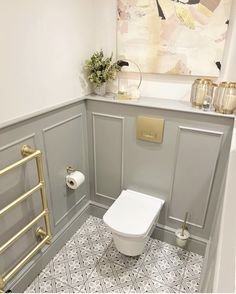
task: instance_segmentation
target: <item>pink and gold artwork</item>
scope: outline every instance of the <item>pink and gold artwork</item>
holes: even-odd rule
[[[231,3],[232,0],[118,0],[117,56],[132,60],[138,63],[142,71],[148,73],[158,73],[188,75],[201,76],[218,76],[223,54],[228,27]]]

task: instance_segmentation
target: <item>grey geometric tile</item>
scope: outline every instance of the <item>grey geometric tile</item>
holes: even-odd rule
[[[66,260],[62,262],[54,262],[54,260],[51,260],[49,264],[47,265],[43,271],[43,272],[48,274],[49,275],[53,277],[55,277],[59,275],[66,275],[68,271],[68,261]]]
[[[106,276],[108,277],[104,277],[103,280],[104,285],[107,290],[111,289],[112,288],[117,288],[118,286],[117,280],[115,276]]]
[[[72,287],[71,287],[67,284],[63,283],[63,282],[56,279],[55,280],[55,292],[58,293],[62,293],[60,292],[67,293],[72,293],[73,291]]]
[[[27,293],[40,293],[45,291],[46,292],[56,292],[55,279],[56,278],[51,277],[48,272],[46,272],[42,271],[28,287],[25,291]]]
[[[192,257],[188,263],[187,263],[182,283],[181,288],[180,287],[181,292],[198,292],[199,287],[200,283],[200,279],[203,262],[202,259],[195,256],[193,259]]]
[[[76,288],[77,287],[74,288],[73,286],[73,292],[76,293],[88,293],[86,287],[84,283],[83,285]]]
[[[141,267],[142,272],[148,277],[157,281],[163,284],[165,283],[165,278],[164,278],[160,269],[158,265],[154,263],[144,263]]]
[[[95,259],[94,261],[93,256],[88,256],[88,258],[84,259],[78,259],[80,258],[69,260],[68,259],[68,264],[67,262],[68,268],[70,273],[75,272],[79,270],[84,270],[88,268],[93,268],[95,265]]]
[[[93,278],[101,279],[107,277],[113,276],[114,274],[114,267],[113,263],[111,263],[108,259],[102,258],[98,263],[95,268],[91,275],[92,275]]]
[[[129,283],[131,283],[135,281],[136,275],[137,273],[131,270],[124,268],[120,268],[118,269],[116,265],[115,267],[115,275],[116,279],[118,282],[118,284],[123,285]]]
[[[74,234],[73,238],[77,247],[84,246],[88,245],[90,241],[89,235],[85,234],[87,233],[82,233],[79,229],[79,231],[77,231],[75,235]]]
[[[125,267],[126,263],[125,262],[125,256],[118,251],[113,243],[112,242],[111,246],[109,246],[103,257],[104,259],[105,257],[108,261],[119,264],[120,265]]]
[[[82,270],[78,270],[71,273],[70,276],[71,282],[71,286],[77,288],[84,284],[85,282],[86,281],[93,270],[92,268],[90,269]]]
[[[67,261],[68,260],[69,260],[77,258],[77,253],[78,255],[76,248],[77,247],[72,247],[68,248],[66,245],[65,249],[65,253],[64,255]],[[55,260],[54,261],[55,263]]]
[[[182,276],[175,270],[169,270],[171,271],[167,271],[163,272],[164,280],[165,281],[164,284],[169,286],[170,287],[174,287],[176,288],[180,284],[182,280]]]
[[[37,279],[38,277],[38,280],[43,280],[51,277],[50,272],[44,271],[40,271],[42,272],[38,275]]]
[[[180,292],[183,293],[192,293],[197,292],[199,291],[200,279],[201,278],[190,278],[188,279],[184,279],[182,284],[180,288]]]
[[[137,288],[135,284],[136,283],[127,282],[127,283],[122,285],[123,293],[140,293],[140,292]]]
[[[57,281],[59,281],[64,284],[70,285],[71,283],[71,275],[68,270],[66,273],[58,274],[58,275],[54,277]]]
[[[109,293],[125,293],[123,289],[124,288],[118,287],[113,287],[115,288],[111,287],[113,288],[109,288]]]
[[[137,280],[135,284],[136,292],[145,293],[173,293],[173,289],[160,283],[159,282],[146,277],[138,280]]]
[[[47,279],[39,281],[38,282],[37,292],[40,293],[56,293],[56,289],[55,280],[54,278],[49,278],[51,279]]]
[[[191,252],[189,252],[188,261],[188,262],[197,261],[202,262],[203,264],[204,258],[204,257],[198,254]]]
[[[90,246],[89,247],[85,247],[86,250],[91,254],[98,256],[102,256],[108,248],[110,244],[110,241],[108,242],[104,240],[101,240],[100,238],[100,240],[92,242],[90,242]]]
[[[145,248],[144,253],[139,256],[131,257],[133,256],[127,256],[123,254],[120,253],[116,248],[114,243],[112,242],[110,246],[108,248],[103,257],[108,259],[109,261],[120,265],[129,269],[136,268],[142,264],[145,259],[145,255],[147,254],[148,248],[148,247]]]
[[[132,292],[132,291],[135,287],[133,282],[126,282],[121,285],[117,285],[119,286],[109,288],[109,287],[106,288],[106,292],[111,293],[109,292],[113,292],[113,290],[118,289],[120,289],[118,290],[122,292],[120,293],[128,293]]]
[[[136,257],[130,257],[119,253],[112,241],[112,235],[108,228],[101,219],[94,217],[89,217],[74,235],[49,263],[35,280],[26,290],[27,293],[64,292],[70,293],[75,292],[86,293],[103,292],[126,293],[156,292],[163,293],[194,292],[198,290],[203,260],[203,257],[199,255],[151,238],[147,243],[143,254]]]
[[[65,285],[57,289],[56,293],[76,293],[74,292],[75,290],[73,288],[68,285]]]
[[[184,275],[183,279],[184,278],[189,278],[193,277],[200,278],[201,273],[202,269],[202,262],[189,262],[191,263],[187,263]]]
[[[145,275],[151,278],[151,279],[169,287],[178,289],[182,281],[189,253],[187,251],[157,240],[154,240],[152,243],[150,248],[147,254],[144,262],[141,268]]]
[[[102,293],[106,292],[103,284],[103,280],[87,280],[80,290],[80,292],[83,292],[83,288],[87,293]]]
[[[92,255],[88,253],[82,256],[82,265],[85,269],[86,268],[94,267],[97,263],[99,259],[99,256],[97,255]]]

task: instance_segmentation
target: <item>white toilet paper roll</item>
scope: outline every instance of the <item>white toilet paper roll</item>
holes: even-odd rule
[[[84,174],[78,171],[76,171],[66,176],[66,183],[69,188],[74,190],[78,188],[85,180],[85,178]]]

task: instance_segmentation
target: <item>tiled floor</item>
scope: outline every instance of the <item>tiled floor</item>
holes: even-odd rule
[[[100,218],[90,217],[71,239],[66,244],[29,287],[27,288],[26,293],[38,292],[42,293],[47,292],[120,292],[134,293],[153,292],[166,293],[173,292],[177,293],[182,292],[197,292],[199,284],[201,270],[203,261],[202,257],[196,254],[188,252],[179,248],[154,239],[150,239],[143,254],[139,257],[128,257],[121,254],[117,251],[112,241],[112,236]]]

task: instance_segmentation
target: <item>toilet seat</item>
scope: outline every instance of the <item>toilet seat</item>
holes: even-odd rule
[[[153,224],[156,218],[159,214],[162,207],[164,203],[164,200],[151,196],[130,190],[123,190],[120,195],[105,214],[103,218],[105,224],[109,226],[112,230],[122,236],[131,237],[145,237],[148,233],[150,228]]]

